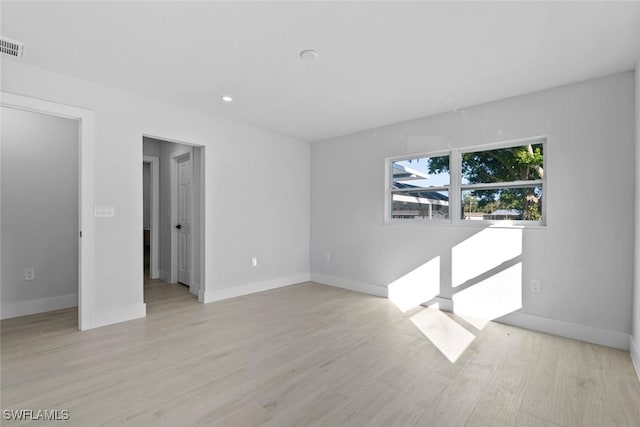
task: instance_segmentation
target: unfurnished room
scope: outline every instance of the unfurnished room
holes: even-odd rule
[[[0,6],[0,319],[0,401],[2,425],[93,426],[472,426],[635,427],[640,421],[640,1],[523,1],[1,1]]]

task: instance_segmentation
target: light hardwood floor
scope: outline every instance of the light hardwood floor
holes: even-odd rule
[[[640,387],[627,352],[492,323],[480,330],[456,316],[422,308],[402,315],[390,301],[313,283],[306,283],[206,305],[198,304],[185,287],[149,280],[145,286],[148,318],[83,332],[77,331],[76,310],[65,310],[1,321],[2,409],[68,409],[71,419],[57,424],[79,426],[384,426],[405,425],[428,426],[640,426]],[[453,364],[410,320],[417,314],[435,319],[430,328],[442,327],[441,343],[450,319],[476,337]]]

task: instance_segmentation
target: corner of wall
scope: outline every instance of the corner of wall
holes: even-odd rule
[[[640,349],[633,335],[630,335],[629,344],[629,349],[632,362],[639,380],[640,382]]]
[[[220,290],[208,290],[200,288],[198,295],[198,301],[202,303],[207,303],[224,300],[241,296],[278,288],[292,285],[309,281],[310,279],[308,272],[272,280],[251,283],[239,286],[227,287]]]
[[[632,329],[632,333],[630,336],[630,353],[636,372],[640,381],[640,347],[637,346],[640,342],[640,58],[635,66],[635,211],[634,232],[635,236],[634,243],[634,259],[633,288]]]
[[[165,282],[170,283],[171,281],[171,277],[169,272],[163,270],[159,270],[159,279]]]
[[[509,325],[541,332],[572,339],[625,350],[629,350],[629,334],[622,332],[604,329],[586,325],[548,318],[515,311],[495,320],[497,322]]]
[[[5,319],[29,315],[44,312],[68,308],[77,307],[78,305],[78,294],[74,293],[46,298],[8,303],[2,303],[0,318]]]
[[[201,291],[201,288],[199,283],[195,281],[192,280],[192,282],[189,287],[189,289],[190,293],[195,294],[193,295],[199,296]]]
[[[91,329],[137,319],[146,317],[146,304],[142,303],[126,307],[119,307],[115,309],[95,312],[93,324],[84,329]]]
[[[341,288],[353,291],[367,294],[381,297],[388,298],[388,288],[385,286],[378,285],[332,276],[314,273],[311,273],[310,277],[311,281],[322,284]]]

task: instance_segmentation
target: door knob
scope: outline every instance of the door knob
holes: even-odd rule
[[[181,229],[182,228],[181,224],[179,224],[174,227],[177,229]]]

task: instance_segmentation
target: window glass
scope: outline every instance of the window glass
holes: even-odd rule
[[[449,162],[449,155],[432,157],[423,157],[408,159],[392,162],[391,217],[402,219],[449,219],[449,187],[450,183]]]
[[[536,143],[486,150],[461,153],[461,186],[462,220],[475,220],[479,219],[497,221],[501,220],[542,221],[542,186],[544,175],[544,148],[542,143]]]
[[[529,144],[497,149],[462,153],[462,184],[486,183],[534,180],[543,179],[543,144]]]
[[[463,208],[462,215],[462,219],[467,220],[519,220],[540,221],[542,218],[542,185],[522,188],[502,188],[487,190],[463,190],[461,199]]]

